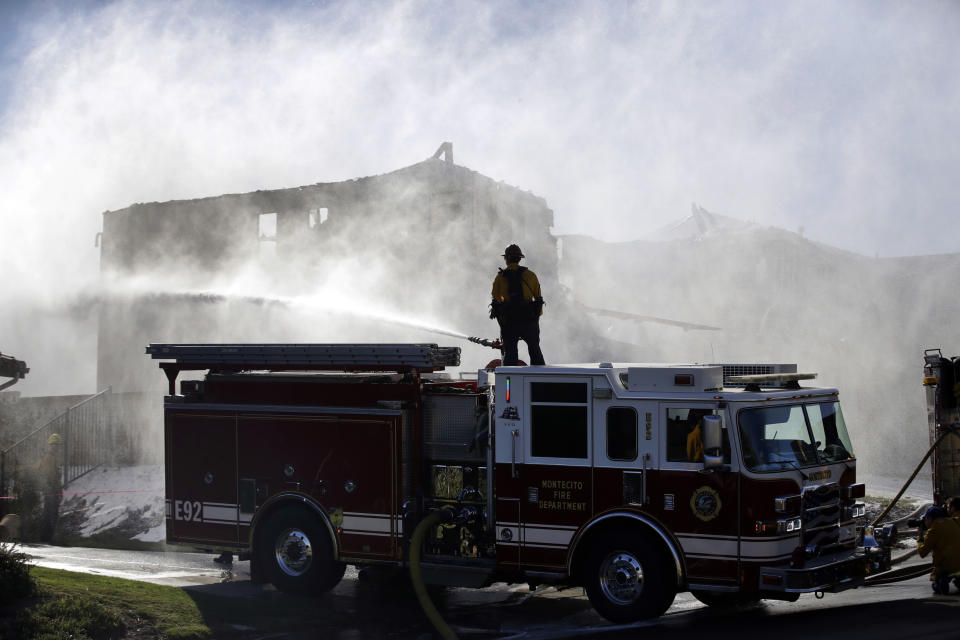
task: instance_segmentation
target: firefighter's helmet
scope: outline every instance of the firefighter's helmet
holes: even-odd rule
[[[59,434],[55,433],[48,438],[48,444],[61,444],[61,437]]]
[[[522,252],[519,246],[515,244],[511,244],[506,248],[504,252],[503,257],[508,258],[513,258],[520,259],[525,257]]]

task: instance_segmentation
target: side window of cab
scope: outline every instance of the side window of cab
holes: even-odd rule
[[[608,407],[606,414],[606,436],[607,458],[612,461],[633,461],[637,459],[638,453],[638,416],[636,410],[630,407]]]
[[[589,388],[586,382],[535,382],[530,383],[531,442],[531,453],[533,457],[587,460],[589,455]]]

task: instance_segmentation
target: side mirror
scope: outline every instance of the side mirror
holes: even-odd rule
[[[722,421],[719,416],[707,415],[702,418],[703,441],[704,447],[704,455],[703,460],[705,469],[718,469],[724,466],[724,461],[722,447]]]

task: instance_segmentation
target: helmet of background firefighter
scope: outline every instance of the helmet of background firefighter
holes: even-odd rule
[[[53,433],[48,439],[48,444],[54,445],[55,444],[61,444],[61,437],[59,434]]]
[[[522,252],[519,246],[515,244],[510,244],[505,250],[503,256],[509,260],[507,261],[513,262],[518,261],[525,257]]]

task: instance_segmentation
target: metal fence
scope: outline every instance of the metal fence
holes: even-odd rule
[[[13,478],[22,471],[34,469],[50,448],[49,441],[52,435],[57,434],[60,440],[60,450],[56,453],[62,487],[106,462],[110,455],[112,425],[110,401],[110,387],[72,406],[0,453],[0,495],[9,495]]]

